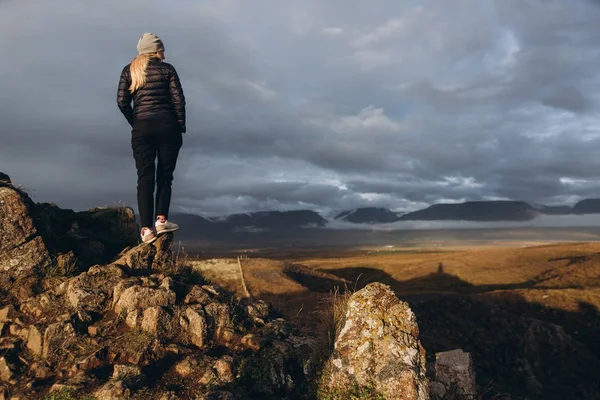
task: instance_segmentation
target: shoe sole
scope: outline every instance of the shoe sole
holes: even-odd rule
[[[157,231],[157,235],[162,235],[160,234],[166,233],[173,232],[179,229],[180,228],[174,228],[172,229],[166,229],[159,231]]]
[[[142,242],[145,244],[150,244],[157,240],[158,239],[155,235],[155,237],[147,241],[144,241],[142,238]]]

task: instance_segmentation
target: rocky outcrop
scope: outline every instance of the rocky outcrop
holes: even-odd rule
[[[321,391],[332,398],[341,399],[350,398],[357,391],[361,393],[369,393],[370,398],[377,398],[411,400],[428,400],[428,385],[426,375],[425,352],[419,341],[419,331],[415,316],[407,304],[399,300],[388,286],[380,283],[372,283],[352,295],[349,301],[344,324],[336,339],[333,353],[327,363],[321,385]]]
[[[138,242],[138,229],[132,209],[125,207],[112,207],[96,208],[81,212],[61,209],[55,205],[46,203],[40,204],[34,203],[24,191],[12,184],[6,174],[0,174],[0,272],[0,289],[13,295],[17,301],[22,301],[32,296],[39,288],[39,276],[66,276],[87,270],[90,266],[109,262],[126,247],[135,246]]]
[[[140,245],[126,251],[110,264],[96,266],[14,306],[10,305],[0,310],[0,321],[3,333],[0,342],[4,354],[0,361],[0,378],[8,387],[11,395],[20,395],[25,398],[40,398],[51,388],[47,385],[52,382],[54,388],[68,388],[74,392],[91,393],[102,399],[123,399],[146,387],[149,372],[158,371],[163,378],[159,387],[181,387],[176,392],[152,393],[157,398],[179,399],[192,398],[229,398],[240,393],[249,393],[258,398],[279,398],[298,395],[308,384],[313,343],[310,339],[299,336],[293,325],[276,317],[268,304],[263,302],[250,303],[236,298],[216,286],[197,281],[196,275],[183,271],[167,276],[163,270],[152,269],[164,256],[172,241],[172,233],[160,237],[153,245]],[[111,371],[108,376],[97,371]]]

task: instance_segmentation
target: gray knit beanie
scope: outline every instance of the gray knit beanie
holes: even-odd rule
[[[137,47],[138,54],[145,54],[159,52],[165,50],[163,43],[159,37],[152,33],[144,33],[141,37],[138,42]]]

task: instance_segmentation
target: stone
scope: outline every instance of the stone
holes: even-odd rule
[[[29,298],[25,303],[21,304],[20,310],[25,314],[32,317],[36,319],[40,318],[44,313],[44,309],[42,305],[39,300],[34,298]]]
[[[462,351],[461,349],[456,349],[451,351],[436,353],[435,368],[435,380],[440,382],[447,388],[454,386],[458,391],[467,396],[474,396],[477,392],[476,390],[475,375],[470,354]]]
[[[425,400],[429,398],[427,379],[425,375],[426,368],[425,351],[419,341],[419,331],[415,315],[406,303],[399,300],[389,286],[379,283],[372,283],[354,294],[349,298],[344,324],[334,343],[334,351],[327,362],[322,385],[323,390],[334,390],[342,393],[349,388],[358,386],[391,400],[397,399],[406,400]]]
[[[186,296],[184,300],[184,304],[207,304],[212,300],[213,296],[211,293],[205,290],[201,286],[194,285]]]
[[[207,339],[207,328],[206,317],[204,312],[201,307],[192,307],[194,306],[186,308],[185,314],[188,324],[187,328],[189,341],[197,347],[201,348],[206,345]]]
[[[259,351],[263,346],[264,342],[264,339],[254,334],[248,334],[244,336],[243,336],[241,340],[241,344],[246,348],[251,350],[255,352]]]
[[[105,384],[93,393],[94,397],[99,400],[125,400],[130,397],[131,391],[123,381],[119,380],[111,380]]]
[[[160,287],[165,289],[168,290],[174,290],[175,286],[175,284],[172,278],[168,277],[165,277],[161,282]]]
[[[67,275],[72,273],[77,270],[77,258],[73,250],[63,254],[56,255],[56,267],[58,275]]]
[[[127,312],[139,309],[145,309],[150,307],[171,305],[175,303],[176,299],[176,293],[173,291],[162,288],[157,289],[135,285],[124,290],[120,295],[114,306],[115,313]]]
[[[208,369],[203,375],[200,379],[199,382],[203,385],[207,386],[217,384],[218,382],[218,378],[214,371],[212,369]]]
[[[65,343],[70,339],[76,336],[75,330],[71,323],[60,322],[49,325],[46,329],[43,338],[42,357],[46,359],[54,355],[59,348],[64,346]]]
[[[202,288],[203,289],[214,297],[220,297],[223,293],[223,289],[217,286],[211,285],[203,285]]]
[[[115,364],[113,371],[112,379],[117,380],[123,380],[127,378],[135,378],[141,376],[142,372],[140,367],[136,365],[119,364]]]
[[[158,400],[180,400],[180,398],[173,392],[166,392],[162,394],[158,398]]]
[[[211,391],[207,393],[199,396],[195,399],[197,400],[235,400],[235,399],[234,395],[230,392],[226,391]]]
[[[2,172],[0,172],[0,182],[4,184],[10,184],[12,183],[10,178],[9,175],[6,174]]]
[[[91,312],[101,312],[103,309],[108,295],[101,290],[92,283],[92,278],[88,271],[81,274],[69,281],[66,292],[66,299],[68,304],[74,309],[81,308]]]
[[[267,320],[271,312],[271,305],[265,301],[259,300],[254,303],[247,306],[247,310],[248,314],[255,322],[259,322],[260,324],[264,324]]]
[[[215,362],[213,367],[217,374],[219,380],[223,383],[231,383],[235,381],[236,373],[233,357],[229,356],[224,356]]]
[[[175,365],[175,372],[182,377],[187,377],[193,374],[195,369],[199,365],[196,359],[188,356],[181,361]]]
[[[127,313],[125,320],[125,322],[128,327],[133,329],[133,328],[137,327],[138,323],[140,319],[140,314],[139,310],[135,309],[133,309]]]
[[[43,351],[42,342],[42,335],[39,330],[36,326],[32,325],[26,331],[26,346],[33,354],[37,356],[41,356]]]
[[[123,292],[127,289],[137,284],[139,284],[142,282],[136,278],[131,278],[129,279],[121,280],[115,284],[112,290],[112,302],[111,306],[113,309],[120,298]]]
[[[230,305],[216,302],[214,302],[205,306],[205,311],[210,320],[211,324],[214,328],[213,335],[213,340],[218,341],[222,340],[223,335],[224,331],[229,330],[232,325],[231,311],[229,306]]]
[[[100,328],[98,326],[90,325],[92,326],[88,326],[87,330],[89,335],[92,337],[93,337],[97,336],[100,332]]]
[[[126,251],[121,253],[118,258],[114,263],[120,265],[129,270],[136,271],[151,271],[152,269],[159,270],[164,269],[162,264],[172,264],[172,259],[171,246],[173,238],[173,233],[169,233],[160,236],[152,245],[141,244]]]
[[[19,315],[12,304],[5,307],[0,310],[0,322],[11,322]]]
[[[158,306],[156,307],[151,307],[145,310],[144,311],[141,329],[151,334],[162,338],[170,336],[172,331],[172,319],[170,315],[163,307]]]
[[[0,231],[2,235],[0,242],[0,270],[9,276],[15,278],[32,275],[51,265],[51,258],[47,248],[36,227],[30,211],[33,206],[31,199],[24,193],[10,186],[0,186]]]
[[[432,399],[443,399],[446,394],[446,389],[445,385],[440,382],[436,381],[430,381],[429,384],[429,389],[430,395]]]
[[[181,353],[181,349],[179,345],[174,343],[170,343],[165,346],[165,351],[168,353],[175,354],[177,355]]]
[[[15,324],[11,324],[10,326],[9,324],[8,332],[9,334],[14,336],[18,336],[24,339],[26,339],[27,335],[26,331],[24,334],[25,329]]]
[[[51,393],[63,391],[75,391],[81,389],[79,386],[72,385],[66,384],[56,383],[51,386],[49,393]]]
[[[50,369],[46,362],[36,362],[32,364],[31,365],[29,369],[31,374],[37,379],[43,380],[51,376],[53,372],[51,368]]]
[[[13,374],[12,369],[9,365],[5,357],[0,357],[0,380],[4,382],[10,382],[13,378]]]

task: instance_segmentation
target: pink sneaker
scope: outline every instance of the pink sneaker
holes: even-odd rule
[[[166,220],[157,220],[155,223],[155,227],[157,234],[158,235],[169,232],[172,232],[178,230],[179,228],[177,224],[170,222]]]
[[[141,238],[144,243],[149,244],[153,242],[157,239],[157,237],[151,228],[144,228],[143,230],[142,228]]]

